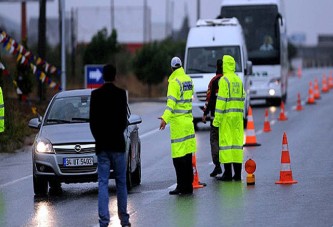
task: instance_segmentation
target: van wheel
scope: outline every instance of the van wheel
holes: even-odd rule
[[[282,99],[280,98],[270,98],[272,99],[267,99],[266,101],[268,105],[273,106],[280,106],[282,101]]]
[[[194,126],[194,130],[197,131],[198,131],[199,127],[198,129],[198,123],[201,121],[197,119],[194,119],[193,122]]]

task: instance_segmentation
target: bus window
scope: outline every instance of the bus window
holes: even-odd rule
[[[248,51],[249,59],[254,65],[261,64],[280,64],[280,42],[279,19],[279,15],[278,10],[276,5],[246,5],[244,6],[226,6],[221,8],[221,18],[228,17],[236,17],[239,21],[243,28],[247,47]],[[272,46],[274,50],[266,52],[260,50],[260,46],[262,45],[263,39],[265,35],[270,36],[271,40],[270,41]]]

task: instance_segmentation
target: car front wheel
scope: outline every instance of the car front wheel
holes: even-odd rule
[[[133,185],[131,170],[131,152],[128,154],[127,165],[126,178],[127,190],[130,191],[132,189]]]
[[[35,176],[33,176],[33,183],[34,191],[35,195],[39,196],[43,196],[47,194],[48,190],[48,181],[45,179]]]
[[[138,154],[137,164],[136,168],[133,174],[132,173],[133,179],[134,186],[135,185],[140,185],[141,183],[141,158],[140,154],[141,156],[140,152],[141,154],[140,149],[138,153],[137,156]]]

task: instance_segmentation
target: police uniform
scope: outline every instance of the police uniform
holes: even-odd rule
[[[167,103],[166,108],[161,118],[166,124],[170,124],[171,154],[176,173],[177,181],[177,186],[175,190],[168,193],[174,195],[181,194],[192,194],[193,190],[192,181],[193,183],[192,153],[196,152],[196,142],[192,111],[192,96],[194,92],[194,88],[192,80],[189,76],[185,74],[181,61],[178,57],[174,57],[171,62],[171,66],[173,67],[173,71],[168,80]]]
[[[224,164],[225,171],[222,177],[217,179],[224,181],[237,180],[241,180],[241,173],[243,158],[243,141],[244,137],[243,116],[245,96],[245,92],[243,86],[242,81],[235,73],[235,61],[233,57],[229,55],[223,55],[223,76],[219,81],[219,90],[216,104],[215,117],[213,123],[214,127],[219,127],[219,161]],[[235,175],[232,177],[231,165],[233,165]]]

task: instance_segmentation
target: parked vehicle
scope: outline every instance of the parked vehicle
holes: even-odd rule
[[[243,33],[243,29],[236,18],[224,18],[222,19],[199,19],[196,24],[196,26],[191,28],[189,32],[186,45],[184,65],[185,72],[193,79],[195,93],[193,99],[193,114],[195,126],[197,129],[197,123],[202,121],[203,110],[206,98],[206,94],[210,80],[216,73],[216,63],[217,59],[222,59],[222,56],[227,54],[233,56],[236,62],[236,69],[235,73],[242,79],[246,95],[244,114],[244,124],[246,127],[247,119],[247,115],[250,97],[249,88],[250,86],[248,76],[252,74],[252,63],[248,60],[247,49]],[[211,120],[209,115],[206,120]]]
[[[282,0],[221,0],[221,9],[220,18],[229,17],[236,17],[242,26],[248,50],[249,59],[253,64],[253,73],[250,78],[251,82],[251,86],[250,90],[251,96],[251,100],[264,100],[268,104],[280,106],[281,101],[286,102],[288,89],[288,68],[289,70],[288,53],[287,26],[284,9],[284,1]]]
[[[32,128],[39,129],[34,141],[32,148],[33,180],[34,194],[41,195],[47,194],[49,188],[58,187],[63,183],[97,182],[97,157],[95,153],[95,142],[90,130],[89,123],[89,113],[91,89],[78,89],[59,92],[51,99],[46,110],[45,115],[30,120],[28,125]],[[126,144],[127,172],[127,186],[129,190],[134,186],[141,184],[141,144],[139,136],[138,126],[142,121],[141,117],[130,113],[128,108],[129,119],[128,120],[129,124],[124,133]],[[113,169],[110,172],[110,179],[114,178]]]

